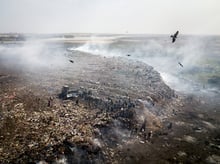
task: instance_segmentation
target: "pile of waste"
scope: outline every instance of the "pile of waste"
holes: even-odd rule
[[[0,123],[1,128],[0,135],[0,163],[70,163],[74,162],[79,163],[118,163],[120,158],[118,153],[123,146],[134,142],[143,143],[151,142],[152,138],[162,126],[162,119],[167,117],[173,114],[180,101],[174,93],[174,91],[164,84],[159,74],[151,67],[141,63],[132,64],[128,61],[84,56],[78,56],[78,60],[84,61],[88,62],[85,68],[78,68],[77,62],[64,72],[59,73],[60,69],[55,72],[40,72],[41,76],[34,72],[28,73],[11,81],[12,75],[1,77],[1,87],[5,90],[1,90]],[[61,84],[69,84],[64,86]]]
[[[149,141],[154,130],[160,128],[160,120],[146,108],[153,108],[155,104],[149,96],[147,101],[135,100],[125,96],[114,96],[110,94],[108,98],[95,96],[90,89],[81,88],[74,90],[67,86],[64,86],[60,94],[54,97],[49,97],[43,93],[40,98],[34,92],[21,92],[12,99],[10,104],[6,104],[7,97],[2,101],[1,112],[1,135],[1,144],[4,145],[1,149],[1,154],[0,158],[3,163],[23,163],[43,161],[49,163],[61,160],[72,161],[78,161],[84,163],[101,163],[105,161],[110,161],[117,160],[116,148],[134,140],[139,140],[143,142]]]

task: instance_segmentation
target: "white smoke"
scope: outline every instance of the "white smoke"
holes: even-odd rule
[[[180,36],[175,43],[171,43],[169,36],[150,37],[132,36],[104,36],[91,37],[86,44],[77,47],[74,44],[69,50],[82,52],[109,57],[121,57],[136,61],[144,62],[154,67],[161,75],[166,84],[167,84],[172,88],[178,91],[189,92],[189,93],[197,91],[204,92],[208,90],[213,90],[213,88],[209,88],[197,79],[197,75],[201,73],[206,66],[202,65],[212,52],[212,50],[210,51],[209,43],[212,39],[212,37],[206,37]],[[32,41],[27,41],[22,44],[4,44],[0,45],[0,66],[4,66],[11,69],[24,71],[28,70],[37,71],[44,71],[64,68],[68,62],[68,58],[64,54],[65,50],[61,43],[57,48],[57,45],[38,40],[30,40]],[[179,63],[183,64],[182,68]],[[74,56],[74,53],[70,54]],[[78,63],[74,63],[75,66]]]
[[[88,41],[83,45],[76,48],[70,48],[70,50],[74,51],[78,51],[88,53],[95,55],[98,55],[108,57],[112,57],[116,56],[117,57],[121,56],[121,53],[118,51],[111,50],[109,46],[111,45],[109,44],[115,43],[115,39],[116,40],[120,37],[110,37],[110,41],[109,39],[105,40],[102,40],[102,42],[98,41],[100,40],[96,38],[98,37],[91,36]]]
[[[28,41],[23,44],[7,44],[9,45],[4,44],[0,45],[0,63],[8,68],[12,69],[33,70],[44,69],[48,69],[54,66],[59,67],[59,66],[63,66],[65,61],[65,58],[62,51],[60,50],[55,49],[49,44],[47,44],[41,41]]]
[[[73,50],[78,51],[89,53],[95,55],[99,55],[109,57],[121,57],[128,58],[134,60],[138,60],[146,63],[154,67],[161,75],[164,81],[172,88],[176,90],[185,92],[189,93],[197,91],[204,91],[204,84],[197,80],[190,72],[196,73],[196,71],[200,72],[205,68],[201,65],[208,56],[209,58],[209,49],[208,44],[212,37],[196,36],[180,36],[175,43],[171,43],[169,36],[162,36],[160,37],[146,37],[145,39],[135,38],[140,41],[135,43],[135,39],[131,37],[122,37],[117,39],[113,42],[106,44],[102,44],[94,42],[91,40],[83,45],[73,49]],[[130,54],[129,56],[126,54]],[[182,68],[181,63],[183,66]]]

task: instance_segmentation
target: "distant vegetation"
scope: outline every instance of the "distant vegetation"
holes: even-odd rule
[[[0,41],[25,41],[26,39],[26,37],[24,35],[20,34],[3,34],[5,35],[0,35]]]

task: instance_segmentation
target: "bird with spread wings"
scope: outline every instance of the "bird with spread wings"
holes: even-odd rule
[[[176,40],[177,36],[179,33],[179,32],[178,30],[175,34],[170,36],[172,38],[172,42],[173,44]]]

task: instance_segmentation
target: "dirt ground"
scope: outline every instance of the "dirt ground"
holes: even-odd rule
[[[220,163],[220,118],[219,107],[210,103],[208,99],[177,93],[164,84],[159,74],[151,67],[139,62],[135,63],[117,58],[108,58],[83,54],[76,54],[72,56],[73,63],[67,61],[65,67],[57,68],[53,66],[43,70],[11,69],[10,63],[1,65],[0,76],[0,163]],[[70,98],[59,96],[64,85],[68,86],[77,95]]]

